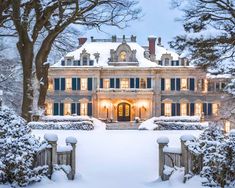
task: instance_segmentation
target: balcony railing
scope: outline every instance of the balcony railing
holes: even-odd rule
[[[98,91],[96,92],[134,92],[132,93],[137,92],[153,92],[153,88],[144,88],[146,89],[138,88],[101,88],[96,90]]]

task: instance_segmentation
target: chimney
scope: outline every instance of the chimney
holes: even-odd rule
[[[156,53],[155,52],[156,38],[155,36],[149,36],[148,38],[149,44],[149,48],[150,60],[153,61],[155,60],[155,57]]]
[[[160,46],[161,46],[161,37],[158,37],[158,41],[157,45]]]
[[[79,46],[83,45],[87,40],[87,38],[83,37],[79,38],[78,37],[79,45]]]

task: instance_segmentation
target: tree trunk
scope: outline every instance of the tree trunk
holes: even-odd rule
[[[33,44],[29,42],[27,44],[23,43],[17,43],[17,46],[20,53],[22,63],[23,71],[23,92],[22,111],[22,115],[21,115],[25,120],[29,122],[31,120],[31,116],[33,104],[33,89],[32,82],[33,78],[32,74],[33,54]]]

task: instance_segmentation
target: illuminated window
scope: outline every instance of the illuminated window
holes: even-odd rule
[[[165,90],[170,91],[171,87],[171,84],[170,79],[165,79]]]
[[[110,80],[108,79],[104,79],[103,82],[103,88],[107,88],[106,89],[110,88]]]
[[[219,104],[214,104],[216,103],[212,104],[212,114],[216,116],[218,115],[219,109]]]
[[[121,79],[121,89],[124,89],[129,88],[129,79]]]
[[[231,127],[230,121],[226,121],[225,123],[225,127],[224,128],[226,133],[230,131]]]
[[[49,79],[48,88],[49,91],[53,91],[53,79]]]
[[[81,78],[81,90],[87,90],[87,78]]]
[[[87,103],[81,103],[80,110],[82,116],[86,116],[87,114]]]
[[[181,103],[180,107],[181,109],[181,116],[187,116],[187,104],[185,103]]]
[[[70,78],[66,78],[66,90],[71,90],[72,88],[72,79]]]
[[[165,103],[165,116],[171,116],[171,103]]]
[[[187,79],[181,79],[181,90],[187,90]]]
[[[65,103],[64,106],[64,114],[67,115],[71,115],[71,104],[69,103]]]
[[[196,103],[195,106],[195,115],[197,116],[201,116],[202,110],[202,104],[200,103]]]
[[[124,62],[126,61],[126,52],[124,51],[123,50],[120,54],[120,60]]]
[[[52,111],[53,105],[52,103],[46,103],[46,115],[52,115]]]
[[[146,87],[146,79],[142,78],[140,80],[140,88],[145,89]]]

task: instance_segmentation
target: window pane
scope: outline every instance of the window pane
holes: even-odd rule
[[[181,106],[181,116],[187,116],[187,104],[186,103],[182,103]]]
[[[165,103],[165,116],[171,116],[171,103]]]
[[[216,115],[217,117],[219,109],[219,105],[217,104],[212,104],[212,111],[213,115]]]
[[[86,116],[87,114],[87,103],[81,103],[80,109],[81,107],[80,111],[81,109],[80,113],[81,111],[81,115]]]
[[[170,79],[165,79],[165,90],[169,91],[171,88],[171,84]]]
[[[104,79],[103,82],[103,88],[107,88],[106,89],[110,88],[110,79]]]
[[[129,79],[121,79],[121,88],[124,89],[129,88]]]
[[[88,59],[85,55],[83,58],[83,65],[86,66],[88,65]]]
[[[145,89],[146,87],[146,79],[142,78],[140,80],[140,88]]]
[[[87,78],[81,78],[81,90],[87,90]]]
[[[181,79],[181,90],[187,90],[187,79]]]
[[[64,112],[65,115],[71,115],[71,104],[69,103],[65,103]]]

